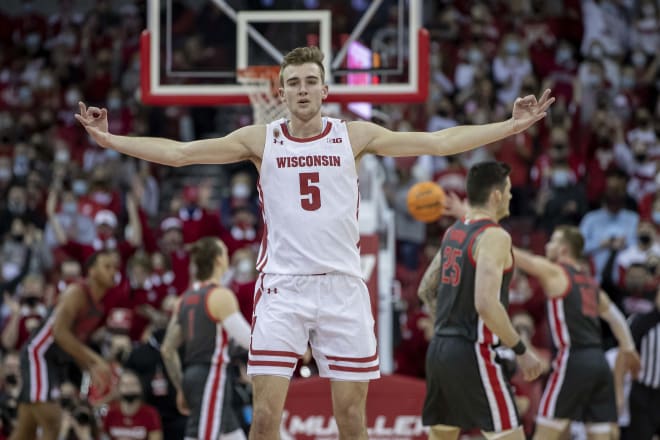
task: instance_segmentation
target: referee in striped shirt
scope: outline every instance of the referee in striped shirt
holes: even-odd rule
[[[634,316],[630,326],[632,335],[637,349],[641,355],[642,368],[638,376],[633,383],[629,399],[631,417],[627,438],[638,440],[651,440],[654,434],[660,434],[660,286],[658,286],[655,297],[655,309],[647,313]]]

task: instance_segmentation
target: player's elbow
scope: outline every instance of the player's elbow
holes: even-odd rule
[[[174,357],[175,351],[170,346],[163,344],[160,349],[160,353],[162,358],[165,359],[171,359]]]
[[[488,316],[491,311],[493,306],[491,303],[492,302],[488,294],[481,294],[477,293],[475,296],[475,300],[474,303],[475,309],[479,315],[483,317]]]

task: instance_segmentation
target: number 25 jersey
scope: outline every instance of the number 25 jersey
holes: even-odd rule
[[[500,226],[488,219],[480,219],[471,221],[459,220],[447,230],[441,244],[442,257],[440,271],[440,282],[438,288],[435,329],[435,334],[442,336],[460,336],[477,343],[495,345],[499,343],[499,339],[485,324],[476,311],[475,298],[476,259],[473,253],[478,238],[487,228]],[[509,285],[512,277],[513,265],[505,269],[502,278],[500,289],[499,298],[505,309],[508,307],[509,295]],[[480,251],[489,252],[488,248]]]
[[[289,133],[286,119],[277,120],[267,125],[266,142],[263,154],[258,187],[265,229],[257,262],[257,269],[265,274],[312,275],[334,272],[361,277],[359,247],[358,211],[359,207],[358,176],[345,121],[324,117],[322,131],[319,135],[309,138],[296,138]]]

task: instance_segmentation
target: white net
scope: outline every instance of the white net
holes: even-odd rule
[[[279,66],[254,66],[237,71],[237,79],[242,85],[247,95],[249,96],[253,110],[253,122],[256,124],[266,124],[274,120],[288,116],[288,111],[285,104],[280,98],[278,94],[279,78]]]

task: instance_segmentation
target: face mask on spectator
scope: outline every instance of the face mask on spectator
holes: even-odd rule
[[[250,194],[250,189],[248,185],[243,183],[236,183],[232,188],[232,197],[237,198],[247,198]]]
[[[598,85],[601,81],[600,75],[595,73],[588,73],[585,78],[585,83],[590,86],[594,86]]]
[[[516,55],[519,53],[520,49],[520,45],[518,42],[514,41],[508,41],[505,46],[505,50],[506,54],[511,55]]]
[[[21,201],[9,201],[7,206],[10,212],[15,215],[22,215],[26,210],[26,206],[25,202]]]
[[[631,59],[633,65],[638,68],[644,66],[646,63],[646,57],[644,53],[639,51],[634,53],[633,52]]]
[[[106,159],[107,158],[111,160],[118,158],[120,155],[120,153],[115,150],[110,149],[106,149],[105,152]]]
[[[76,106],[79,101],[80,101],[81,97],[80,93],[75,89],[69,89],[65,95],[65,99],[67,106],[72,107]]]
[[[62,408],[68,411],[69,411],[73,410],[75,406],[75,402],[73,398],[68,396],[64,396],[60,398],[60,404]]]
[[[660,211],[655,211],[652,213],[652,217],[653,221],[656,225],[660,225]]]
[[[468,61],[472,64],[478,64],[482,62],[483,60],[483,56],[480,50],[474,48],[469,50],[468,55]]]
[[[40,88],[46,90],[50,90],[52,89],[54,85],[54,81],[51,75],[45,75],[40,78],[39,85]]]
[[[64,202],[62,206],[62,212],[66,214],[73,215],[77,214],[77,203],[75,202]]]
[[[80,196],[87,194],[88,189],[88,185],[86,181],[84,180],[74,180],[72,184],[72,190],[75,195]]]
[[[70,152],[64,149],[58,149],[55,153],[54,158],[55,162],[62,163],[66,163],[68,162],[70,158]]]
[[[13,386],[17,385],[18,383],[18,379],[16,375],[12,373],[5,375],[5,381],[8,385]]]
[[[652,243],[651,242],[652,238],[650,234],[646,233],[640,233],[638,236],[638,242],[644,246],[647,246]]]
[[[11,180],[12,174],[12,172],[10,168],[6,167],[2,167],[1,169],[0,167],[0,181],[5,182]]]
[[[622,87],[626,89],[630,89],[634,87],[636,82],[634,77],[629,76],[626,76],[622,77],[621,82]]]
[[[562,48],[557,51],[556,56],[556,62],[561,64],[571,59],[572,51],[568,48]]]
[[[571,174],[569,170],[563,169],[557,169],[552,171],[552,183],[554,187],[562,188],[568,186],[570,182],[571,178]]]
[[[37,296],[24,296],[21,300],[22,303],[31,308],[35,307],[41,303],[41,298]]]
[[[121,101],[119,97],[113,97],[108,99],[107,105],[109,110],[116,110],[120,109],[121,105]]]
[[[590,54],[592,58],[597,59],[601,59],[604,55],[604,51],[602,47],[600,46],[593,46],[591,49]]]
[[[127,393],[121,395],[121,400],[129,404],[131,404],[139,400],[140,398],[140,394],[134,393]]]

